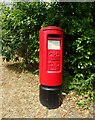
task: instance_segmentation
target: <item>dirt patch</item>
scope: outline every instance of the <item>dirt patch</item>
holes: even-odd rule
[[[76,97],[74,92],[73,92],[69,94],[63,99],[63,103],[62,104],[59,108],[50,110],[40,104],[39,99],[39,77],[38,75],[34,75],[31,73],[30,72],[21,70],[17,65],[12,62],[6,63],[7,62],[2,62],[2,64],[0,64],[0,68],[2,69],[2,77],[1,75],[2,81],[2,94],[3,98],[2,107],[2,117],[5,118],[91,118],[93,117],[89,112],[88,110],[82,110],[78,108],[76,104],[76,99],[77,101],[78,97]]]

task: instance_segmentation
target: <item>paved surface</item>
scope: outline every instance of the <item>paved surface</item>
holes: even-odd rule
[[[75,97],[75,93],[73,91],[71,94],[67,95],[64,99],[62,104],[59,108],[55,109],[48,110],[48,109],[40,104],[39,99],[39,79],[38,75],[33,75],[30,73],[26,71],[24,72],[20,70],[19,69],[17,66],[12,63],[9,63],[9,65],[6,64],[8,63],[2,62],[2,66],[1,64],[0,67],[2,70],[2,88],[3,92],[2,93],[3,97],[2,110],[2,117],[5,118],[87,118],[85,117],[89,118],[92,117],[88,110],[81,110],[77,107],[76,103],[77,97]],[[1,111],[1,107],[0,105],[0,109]],[[0,104],[1,106],[1,102]]]

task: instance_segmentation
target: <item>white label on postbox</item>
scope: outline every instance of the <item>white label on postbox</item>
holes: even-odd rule
[[[60,50],[60,41],[58,40],[48,40],[48,49],[59,50]]]

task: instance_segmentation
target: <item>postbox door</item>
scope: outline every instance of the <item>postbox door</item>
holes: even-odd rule
[[[58,35],[54,35],[54,34],[52,35],[48,35],[47,46],[47,66],[46,64],[47,68],[46,71],[47,69],[47,75],[46,75],[48,79],[47,80],[47,84],[52,86],[53,85],[58,85],[62,84],[62,39],[61,41],[62,36]]]
[[[53,36],[51,37],[48,37],[48,48],[47,46],[48,50],[48,56],[47,65],[48,63],[47,67],[47,71],[53,71],[57,72],[61,70],[61,68],[60,63],[61,65],[60,60],[61,62],[60,58],[61,56],[60,57],[61,53],[61,45],[60,36],[53,37],[55,35],[51,35]]]

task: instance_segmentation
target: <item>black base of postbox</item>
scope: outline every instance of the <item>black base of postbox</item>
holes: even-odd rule
[[[62,99],[61,86],[53,87],[51,87],[40,85],[40,91],[39,96],[41,104],[45,106],[49,109],[54,109],[59,107],[62,103]]]

